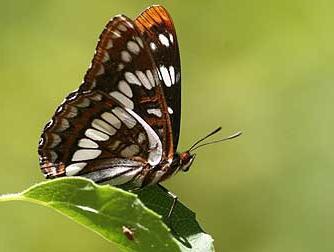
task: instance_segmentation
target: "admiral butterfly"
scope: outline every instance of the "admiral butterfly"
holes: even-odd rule
[[[123,15],[119,15],[110,20],[101,35],[91,65],[86,74],[83,82],[78,90],[68,95],[64,101],[58,108],[49,123],[45,126],[38,148],[41,170],[47,178],[78,175],[91,179],[96,182],[109,181],[113,186],[129,185],[133,188],[142,188],[149,185],[160,183],[179,171],[187,171],[196,156],[190,152],[202,139],[196,143],[187,151],[180,153],[176,152],[179,137],[181,106],[181,74],[179,50],[175,29],[171,18],[166,9],[158,5],[150,7],[140,14],[134,21]],[[210,135],[218,131],[220,127]]]

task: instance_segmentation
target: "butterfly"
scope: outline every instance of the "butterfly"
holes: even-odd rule
[[[191,152],[197,144],[206,138],[197,141],[189,150],[178,153],[177,148],[180,129],[181,103],[181,73],[179,49],[174,25],[170,16],[165,8],[155,4],[142,12],[134,21],[123,15],[116,16],[108,22],[99,39],[91,65],[84,78],[83,82],[77,90],[69,94],[57,109],[52,118],[46,125],[41,136],[38,149],[41,169],[47,179],[65,176],[81,176],[91,179],[96,182],[103,182],[108,181],[111,185],[118,186],[127,185],[131,188],[138,189],[151,185],[160,183],[180,171],[187,171],[193,162],[195,157]],[[206,137],[218,132],[219,128]]]
[[[100,182],[106,181],[115,186],[129,184],[136,189],[161,182],[181,170],[186,171],[192,163],[195,156],[188,152],[176,153],[180,128],[181,102],[181,73],[179,49],[175,29],[171,18],[166,9],[158,4],[148,8],[137,17],[134,21],[123,15],[116,16],[108,22],[100,36],[92,62],[78,90],[69,94],[58,108],[52,118],[46,125],[41,136],[38,150],[40,159],[41,170],[47,178],[79,175]]]

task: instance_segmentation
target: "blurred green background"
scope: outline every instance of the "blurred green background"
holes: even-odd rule
[[[222,125],[226,136],[237,130],[243,130],[245,135],[233,141],[199,150],[197,158],[189,173],[178,175],[166,183],[167,187],[179,196],[180,200],[196,212],[199,220],[205,230],[214,237],[217,251],[249,252],[314,251],[334,251],[334,213],[333,209],[334,175],[333,141],[334,59],[334,1],[287,0],[160,1],[56,1],[2,1],[0,3],[0,135],[0,193],[15,192],[43,180],[38,167],[37,145],[42,128],[67,93],[77,88],[90,62],[99,35],[109,18],[121,12],[133,18],[153,2],[163,4],[170,12],[176,25],[181,50],[183,77],[182,131],[179,149],[184,150],[199,138],[217,126]],[[90,231],[49,209],[21,202],[13,202],[0,205],[0,252],[53,251],[118,251],[114,246]]]

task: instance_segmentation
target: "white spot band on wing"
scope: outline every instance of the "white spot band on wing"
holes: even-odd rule
[[[160,72],[162,76],[162,78],[164,82],[167,87],[171,87],[172,84],[171,79],[169,75],[169,73],[166,67],[164,66],[160,66]]]
[[[128,113],[125,111],[132,111],[131,109],[127,108],[115,107],[112,111],[127,127],[131,129],[132,128],[136,125],[136,120]]]
[[[66,174],[67,176],[71,176],[75,175],[81,171],[87,164],[88,163],[82,162],[80,163],[75,163],[70,165],[65,168]]]
[[[90,139],[86,138],[82,138],[82,140],[81,138],[78,144],[79,147],[86,148],[98,148],[98,144],[93,141]]]
[[[102,152],[101,150],[95,149],[79,149],[73,154],[72,161],[76,161],[89,160],[97,158]]]
[[[141,85],[140,81],[138,79],[134,74],[130,72],[126,72],[124,75],[127,82],[132,83],[130,84],[135,84],[139,86]]]
[[[104,112],[101,116],[102,118],[113,126],[118,129],[120,129],[121,125],[121,121],[113,114],[108,112]]]
[[[86,135],[87,137],[93,139],[91,140],[100,141],[105,141],[109,139],[109,136],[106,134],[94,129],[87,129],[85,133],[85,137]]]
[[[149,80],[145,74],[141,71],[136,71],[136,74],[139,79],[144,87],[149,90],[152,88],[152,87]]]
[[[152,128],[138,115],[133,111],[127,108],[124,109],[139,122],[145,130],[147,134],[148,138],[150,151],[149,153],[148,162],[153,166],[157,165],[161,161],[162,155],[162,144],[158,136]]]
[[[162,113],[160,109],[156,109],[152,108],[154,109],[147,109],[147,112],[150,114],[152,114],[158,117],[161,117],[162,115]]]
[[[109,135],[114,135],[116,133],[116,129],[113,127],[108,123],[103,120],[99,119],[94,119],[92,123],[92,127]]]
[[[118,88],[122,93],[131,98],[133,95],[132,91],[129,85],[126,81],[122,80],[120,82],[119,80],[118,87]]]
[[[110,93],[109,92],[110,96],[111,96],[121,103],[122,105],[131,109],[135,108],[134,107],[134,105],[133,101],[126,96],[120,92],[116,91],[114,91]]]
[[[163,34],[159,34],[159,39],[161,43],[167,47],[169,47],[169,41],[167,37]]]

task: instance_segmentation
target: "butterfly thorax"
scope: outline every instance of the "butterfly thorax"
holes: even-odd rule
[[[180,153],[176,152],[173,157],[173,160],[170,162],[162,162],[160,163],[156,166],[147,170],[143,169],[141,176],[143,177],[143,180],[141,186],[142,187],[159,183],[169,178],[174,175],[180,171],[184,172],[188,171],[196,155],[192,154],[190,154],[187,150],[186,152],[182,152]]]

